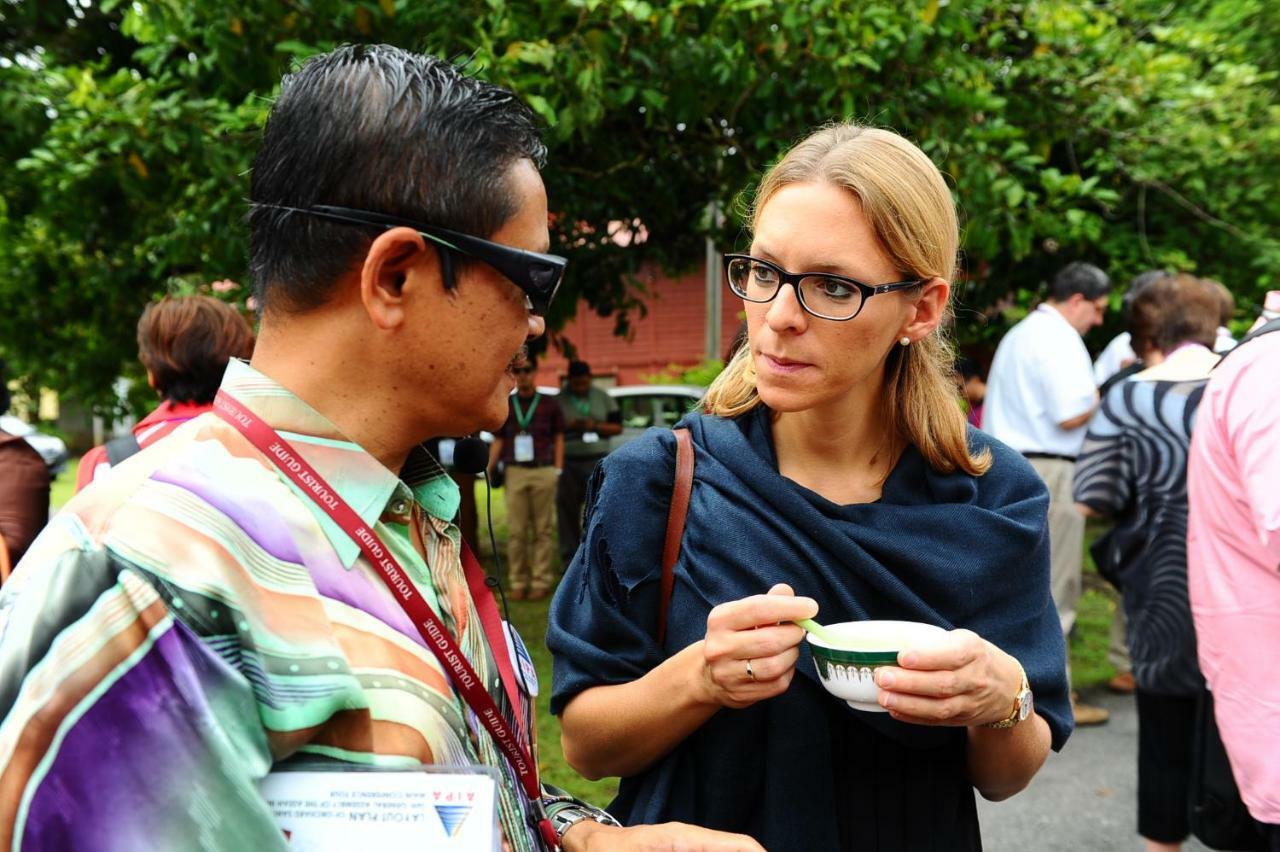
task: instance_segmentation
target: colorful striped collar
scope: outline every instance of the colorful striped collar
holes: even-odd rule
[[[221,387],[277,430],[329,482],[366,523],[372,527],[395,500],[414,500],[433,517],[451,523],[460,505],[460,490],[436,460],[421,445],[413,450],[399,475],[386,468],[363,448],[346,438],[327,418],[271,378],[242,361],[233,359],[228,365]],[[288,483],[310,508],[345,567],[350,568],[360,553],[358,546],[293,484]],[[404,515],[403,510],[391,514]]]

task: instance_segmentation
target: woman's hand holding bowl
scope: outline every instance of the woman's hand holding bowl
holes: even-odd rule
[[[1001,721],[1010,715],[1014,698],[1021,685],[1022,669],[1014,658],[968,629],[950,630],[942,640],[899,652],[898,666],[885,666],[876,671],[875,680],[881,690],[879,701],[894,718],[916,724],[931,725],[972,726]]]
[[[802,618],[811,618],[818,613],[818,604],[812,598],[796,597],[790,586],[778,583],[764,595],[757,595],[719,605],[710,612],[703,647],[703,682],[708,703],[739,709],[784,692],[791,683],[804,631],[790,622]]]

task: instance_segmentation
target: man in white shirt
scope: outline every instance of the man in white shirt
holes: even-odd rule
[[[1088,422],[1099,401],[1092,363],[1081,336],[1102,322],[1111,288],[1109,276],[1093,265],[1077,262],[1064,267],[1052,280],[1049,298],[1009,331],[998,346],[989,375],[984,413],[984,430],[1026,456],[1048,486],[1052,591],[1064,635],[1072,628],[1082,587],[1083,518],[1075,508],[1072,495],[1075,461],[1083,442]],[[1076,704],[1076,725],[1096,724],[1107,720],[1106,710]]]
[[[1116,335],[1107,345],[1094,362],[1093,368],[1095,382],[1099,388],[1122,370],[1136,363],[1137,356],[1133,349],[1131,335],[1127,330]]]

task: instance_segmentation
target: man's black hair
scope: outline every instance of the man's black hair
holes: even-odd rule
[[[541,167],[547,155],[532,112],[509,91],[466,75],[460,68],[436,58],[385,45],[349,45],[310,59],[283,80],[280,96],[271,111],[251,173],[250,263],[256,296],[266,310],[306,311],[326,301],[336,281],[361,259],[379,230],[355,227],[269,206],[304,208],[317,204],[344,206],[392,215],[483,237],[497,231],[519,208],[509,183],[509,168],[524,158]]]
[[[1152,284],[1172,274],[1164,270],[1155,269],[1143,272],[1134,277],[1122,297],[1121,306],[1121,313],[1123,320],[1127,324],[1132,303],[1141,292]]]
[[[1095,300],[1109,293],[1111,289],[1111,283],[1107,274],[1097,267],[1083,262],[1074,262],[1061,269],[1054,277],[1050,286],[1050,298],[1056,302],[1065,302],[1078,293],[1090,300]]]
[[[585,361],[576,360],[569,363],[568,370],[568,377],[587,376],[591,376],[591,368]]]

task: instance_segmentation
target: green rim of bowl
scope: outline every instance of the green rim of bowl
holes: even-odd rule
[[[864,665],[876,665],[897,664],[898,651],[855,651],[839,649],[834,649],[811,642],[810,647],[812,654],[816,657],[820,657],[834,663],[848,664],[853,663]]]

